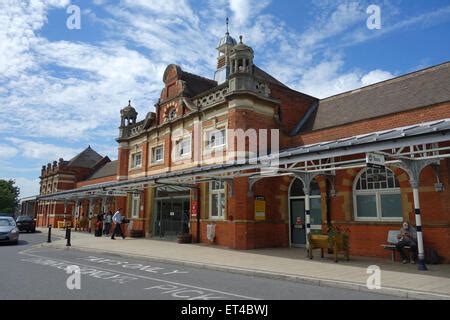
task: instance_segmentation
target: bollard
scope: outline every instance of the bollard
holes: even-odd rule
[[[66,224],[65,231],[65,239],[68,239],[68,227]]]
[[[51,231],[52,225],[48,225],[48,238],[47,243],[51,243]]]
[[[66,237],[67,241],[66,246],[70,247],[71,245],[71,228],[69,227],[67,227],[67,239]]]

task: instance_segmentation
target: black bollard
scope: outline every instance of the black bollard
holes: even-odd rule
[[[68,228],[70,227],[66,226],[65,229],[65,239],[68,239]]]
[[[67,227],[67,239],[66,237],[67,241],[66,246],[69,246],[67,247],[71,246],[71,228],[69,227]]]
[[[47,243],[51,243],[51,231],[52,225],[49,225],[48,228],[48,238]]]

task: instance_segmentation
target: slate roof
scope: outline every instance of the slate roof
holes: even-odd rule
[[[72,167],[85,168],[93,168],[103,157],[94,150],[89,146],[86,149],[76,156],[70,160],[69,161],[68,166]]]
[[[96,179],[117,175],[117,167],[118,161],[116,160],[114,161],[110,161],[100,168],[90,176],[87,180],[91,180]]]
[[[182,71],[181,80],[186,81],[186,87],[183,93],[189,97],[193,97],[199,94],[218,86],[218,84],[216,81],[202,77],[197,75]]]
[[[450,62],[445,63],[372,85],[330,97],[319,101],[319,105],[316,111],[311,117],[305,127],[306,130],[318,130],[391,114],[450,101]]]

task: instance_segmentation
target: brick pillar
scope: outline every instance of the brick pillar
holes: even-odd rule
[[[126,143],[121,143],[119,144],[118,155],[118,170],[117,175],[119,180],[124,180],[128,179],[129,158],[129,151],[128,144]]]

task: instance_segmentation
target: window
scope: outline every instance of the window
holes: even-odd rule
[[[132,201],[132,218],[139,218],[140,206],[140,195],[138,194],[133,194]]]
[[[177,156],[180,157],[186,157],[190,155],[191,151],[191,139],[189,138],[184,138],[184,139],[178,142],[177,145]]]
[[[207,147],[210,148],[215,148],[223,146],[226,144],[226,129],[222,129],[218,130],[215,130],[207,133]]]
[[[223,219],[225,212],[225,200],[226,202],[225,193],[225,183],[222,181],[214,181],[210,183],[210,219]]]
[[[387,221],[402,221],[402,211],[401,194],[399,184],[393,172],[388,169],[380,169],[368,168],[361,172],[360,176],[355,180],[354,187],[354,200],[355,216],[356,220]]]
[[[155,163],[162,162],[164,159],[164,150],[163,146],[158,146],[152,149],[152,162]]]
[[[168,119],[171,120],[175,119],[177,115],[177,111],[176,108],[174,108],[170,110],[168,115]]]
[[[132,162],[131,167],[134,168],[140,167],[142,162],[142,157],[141,153],[136,153],[132,155]]]

